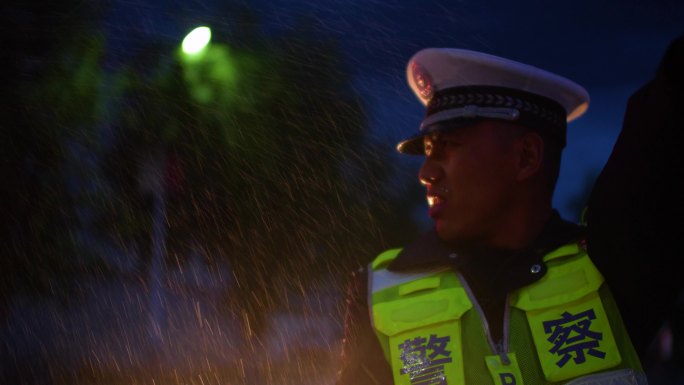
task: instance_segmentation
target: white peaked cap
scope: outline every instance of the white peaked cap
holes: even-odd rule
[[[583,114],[588,108],[589,96],[586,90],[576,83],[566,78],[530,65],[484,53],[454,48],[426,48],[418,52],[409,60],[406,71],[410,88],[426,108],[426,114],[418,134],[398,144],[399,152],[422,153],[422,136],[449,126],[456,127],[474,123],[483,119],[497,119],[513,121],[536,128],[554,131],[565,143],[565,125]]]

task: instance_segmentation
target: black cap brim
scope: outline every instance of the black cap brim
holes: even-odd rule
[[[457,129],[473,125],[485,120],[481,118],[469,118],[465,119],[461,118],[452,120],[439,122],[424,128],[418,133],[398,143],[396,147],[398,151],[403,154],[414,155],[424,155],[424,136],[436,133],[448,132]]]

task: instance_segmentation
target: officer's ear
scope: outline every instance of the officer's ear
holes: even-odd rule
[[[527,131],[518,138],[517,146],[517,180],[522,181],[526,180],[539,173],[542,167],[544,155],[544,142],[541,136],[537,133],[533,131]]]

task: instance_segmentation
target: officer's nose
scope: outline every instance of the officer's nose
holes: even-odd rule
[[[418,174],[420,182],[424,185],[428,186],[434,184],[439,181],[443,174],[441,168],[436,160],[431,156],[426,156],[420,169]]]

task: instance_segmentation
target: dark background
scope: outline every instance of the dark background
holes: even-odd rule
[[[486,52],[525,62],[563,75],[579,83],[590,92],[591,102],[587,115],[570,126],[568,145],[557,191],[556,205],[566,217],[577,220],[588,186],[606,161],[621,125],[628,96],[651,78],[668,44],[684,30],[684,5],[677,1],[593,1],[551,2],[526,0],[517,2],[495,1],[458,1],[447,4],[439,1],[404,2],[374,1],[262,1],[246,2],[267,32],[276,34],[304,17],[320,21],[318,33],[337,40],[356,88],[367,103],[370,119],[369,129],[389,147],[415,130],[424,111],[405,83],[405,65],[412,54],[425,47],[458,47]],[[213,2],[209,2],[176,4],[172,2],[120,3],[113,8],[108,27],[121,45],[123,55],[132,34],[177,41],[195,24],[222,25],[236,23],[235,17]],[[180,8],[184,10],[182,18],[172,16]]]
[[[567,2],[517,1],[392,2],[380,1],[151,1],[143,2],[33,1],[4,3],[1,24],[6,52],[0,142],[1,211],[0,382],[10,384],[85,384],[332,383],[339,351],[344,287],[351,272],[386,248],[402,246],[429,226],[423,192],[415,177],[421,158],[396,155],[394,144],[415,131],[423,115],[422,107],[405,83],[405,64],[414,52],[425,47],[459,47],[487,52],[532,64],[573,79],[588,90],[592,100],[587,114],[571,124],[554,204],[567,219],[578,220],[595,179],[610,154],[620,129],[628,97],[652,77],[669,42],[684,32],[684,4],[680,1],[586,1]],[[199,24],[212,27],[213,39],[205,54],[195,61],[178,53],[183,36]]]

